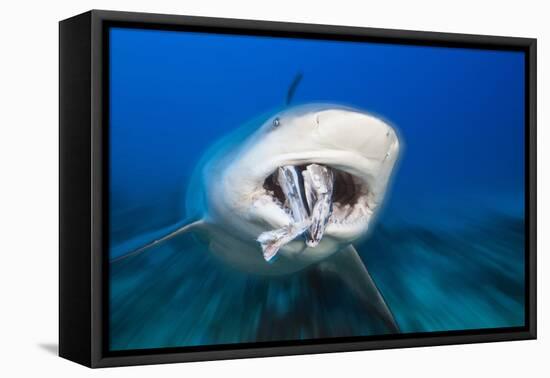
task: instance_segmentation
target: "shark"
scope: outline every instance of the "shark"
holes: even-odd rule
[[[188,217],[172,229],[148,243],[111,260],[112,263],[152,248],[183,234],[191,233],[208,246],[208,250],[228,265],[249,273],[267,276],[286,275],[310,269],[339,276],[364,305],[369,312],[380,319],[390,332],[399,332],[399,328],[389,307],[354,246],[359,241],[364,238],[384,199],[399,153],[399,139],[395,129],[386,121],[360,109],[329,103],[311,103],[293,106],[286,105],[280,109],[263,114],[215,143],[207,150],[197,166],[187,189],[185,211]],[[291,99],[300,76],[292,85],[287,100]]]

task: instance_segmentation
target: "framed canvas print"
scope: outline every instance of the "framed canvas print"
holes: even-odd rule
[[[536,338],[535,171],[536,41],[531,39],[101,11],[92,11],[60,22],[60,356],[94,367],[527,339]]]

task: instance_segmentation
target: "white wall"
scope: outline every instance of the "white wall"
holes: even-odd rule
[[[39,375],[64,376],[191,376],[288,377],[302,375],[331,377],[344,375],[450,377],[487,376],[518,377],[523,375],[538,376],[549,373],[549,327],[543,316],[548,316],[547,292],[549,279],[542,274],[547,261],[545,254],[549,247],[548,222],[543,215],[548,214],[550,149],[544,145],[550,141],[547,128],[549,76],[545,68],[549,65],[550,31],[545,1],[477,1],[464,0],[451,4],[444,1],[353,1],[341,0],[333,2],[289,0],[246,1],[242,0],[116,1],[8,1],[1,4],[0,41],[0,165],[0,283],[0,375],[7,377]],[[57,108],[58,21],[92,8],[287,21],[533,37],[539,38],[539,117],[539,283],[539,341],[530,341],[303,356],[127,368],[92,371],[54,356],[52,350],[57,342],[58,127]]]

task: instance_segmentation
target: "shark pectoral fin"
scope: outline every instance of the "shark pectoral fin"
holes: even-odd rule
[[[357,295],[370,311],[377,315],[391,332],[400,332],[399,328],[392,314],[383,297],[354,247],[351,245],[338,252],[328,259],[321,262],[318,266],[320,270],[330,272],[338,275],[353,292]]]
[[[111,259],[109,263],[114,263],[127,258],[133,256],[137,255],[147,250],[152,247],[156,246],[172,239],[182,234],[190,232],[207,232],[207,225],[205,221],[201,219],[190,223],[184,223],[184,225],[179,227],[163,236],[152,241],[136,249],[126,253],[122,255]]]

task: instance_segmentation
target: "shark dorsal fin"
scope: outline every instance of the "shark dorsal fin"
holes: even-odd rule
[[[290,103],[291,103],[297,88],[303,77],[303,74],[299,71],[295,76],[288,89],[287,94],[286,101],[286,105],[290,105]]]

